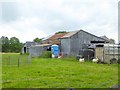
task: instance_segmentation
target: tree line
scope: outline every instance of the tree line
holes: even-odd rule
[[[17,53],[21,52],[22,48],[24,45],[24,43],[21,43],[19,39],[16,37],[12,37],[9,39],[8,37],[4,36],[3,35],[0,39],[0,47],[1,45],[0,50],[1,51],[6,53],[7,52],[13,52]],[[33,42],[41,42],[42,39],[41,39],[37,37],[38,38],[33,39]]]
[[[14,37],[12,37],[9,39],[8,37],[4,36],[3,36],[0,38],[2,49],[1,51],[4,52],[15,52],[16,53],[21,52],[22,46],[23,48],[23,43],[20,42],[18,38]]]
[[[22,48],[24,45],[24,44],[20,42],[20,40],[16,37],[11,37],[10,39],[6,36],[2,36],[0,39],[0,47],[1,45],[0,50],[1,51],[6,53],[7,52],[13,52],[17,53],[21,52]],[[33,42],[38,42],[39,44],[42,40],[42,38],[38,38],[38,37],[34,39],[33,38]],[[60,32],[56,32],[55,34],[64,33],[67,31],[58,31]]]

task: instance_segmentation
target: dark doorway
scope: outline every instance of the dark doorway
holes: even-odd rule
[[[24,53],[26,53],[26,47],[24,47]]]

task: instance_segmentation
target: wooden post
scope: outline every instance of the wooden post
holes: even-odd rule
[[[8,58],[8,65],[10,65],[10,55]]]
[[[18,58],[18,66],[19,68],[20,60],[20,55]]]
[[[88,56],[88,62],[89,60],[89,54]]]

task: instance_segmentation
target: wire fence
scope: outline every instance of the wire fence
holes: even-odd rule
[[[29,55],[30,56],[26,55],[16,55],[18,56],[14,55],[16,56],[12,55],[8,55],[10,56],[3,56],[2,59],[2,66],[18,66],[18,67],[22,65],[23,65],[31,64],[32,60],[31,62],[31,56]]]

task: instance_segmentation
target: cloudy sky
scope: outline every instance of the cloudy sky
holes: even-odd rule
[[[0,37],[3,36],[12,37],[14,36],[20,39],[21,42],[31,41],[35,38],[37,37],[41,38],[46,37],[58,31],[72,31],[82,29],[98,36],[102,36],[105,35],[109,38],[112,38],[116,40],[117,43],[118,39],[118,1],[120,0],[0,0]]]

